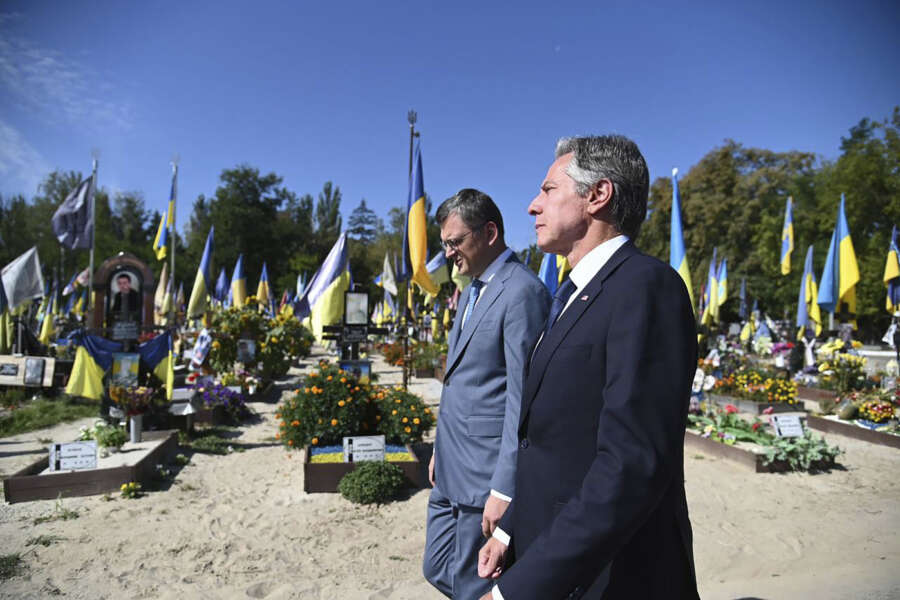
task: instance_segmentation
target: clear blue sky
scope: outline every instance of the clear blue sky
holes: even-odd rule
[[[380,217],[407,200],[408,109],[419,112],[426,190],[437,203],[463,187],[477,187],[492,195],[505,215],[509,244],[520,249],[535,239],[525,208],[545,175],[558,136],[616,131],[636,139],[647,158],[653,178],[667,175],[674,165],[685,171],[726,138],[775,150],[805,150],[835,159],[841,136],[862,117],[885,118],[900,100],[900,5],[896,2],[594,2],[567,3],[454,3],[338,2],[3,2],[0,20],[0,193],[34,195],[37,183],[52,169],[89,171],[92,148],[100,150],[100,184],[111,190],[140,190],[149,208],[163,210],[168,194],[171,157],[180,155],[179,229],[185,223],[195,197],[214,194],[220,171],[243,162],[283,176],[285,185],[296,192],[317,194],[327,179],[342,187],[344,220],[363,196]]]

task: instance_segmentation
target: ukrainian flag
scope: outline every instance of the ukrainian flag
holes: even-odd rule
[[[174,238],[175,217],[177,186],[177,173],[178,169],[177,164],[173,164],[173,173],[170,191],[170,196],[167,213],[166,214],[166,221],[167,229],[171,232]]]
[[[140,345],[137,350],[141,358],[165,386],[167,400],[171,400],[174,384],[174,361],[172,335],[169,330]]]
[[[82,293],[78,300],[75,304],[74,309],[74,314],[79,316],[83,316],[87,304],[88,292],[87,288],[85,288]]]
[[[728,297],[727,272],[727,259],[723,258],[719,266],[717,274],[718,286],[718,299],[717,297],[718,307],[720,307],[724,304]]]
[[[450,281],[450,272],[448,263],[445,255],[443,251],[436,253],[426,265],[430,280],[438,287],[443,284]]]
[[[677,173],[678,171],[676,167],[672,172],[673,190],[670,232],[670,266],[678,272],[685,284],[691,300],[692,308],[695,303],[684,241]]]
[[[168,238],[168,230],[166,224],[167,214],[163,212],[154,241],[153,247],[157,260],[162,260],[167,256]]]
[[[416,145],[414,166],[410,179],[407,217],[403,242],[404,273],[401,279],[404,280],[411,275],[411,280],[418,284],[425,291],[434,295],[438,294],[438,287],[431,281],[426,267],[427,247],[425,198],[422,163],[420,147]]]
[[[258,285],[256,296],[259,303],[266,311],[269,311],[269,306],[272,300],[269,286],[266,262],[264,262],[260,279]]]
[[[813,269],[813,246],[809,245],[807,253],[798,296],[796,323],[798,330],[798,339],[802,336],[805,328],[814,328],[817,336],[821,333],[822,328],[821,321],[821,312],[817,300],[818,291]]]
[[[101,399],[104,392],[103,379],[104,373],[111,368],[113,360],[112,353],[122,351],[122,343],[107,340],[101,337],[85,334],[83,330],[79,330],[70,336],[71,343],[76,347],[75,359],[65,392],[70,395],[89,398],[97,400]]]
[[[794,248],[794,235],[792,217],[792,198],[789,196],[786,201],[786,205],[784,222],[782,236],[781,259],[781,271],[782,275],[788,275],[790,272],[790,266],[791,254]]]
[[[896,225],[892,229],[891,238],[884,273],[883,280],[887,290],[885,308],[890,313],[900,311],[900,249],[898,249],[898,235]]]
[[[340,235],[323,263],[311,280],[303,297],[299,302],[296,312],[298,318],[305,319],[308,315],[308,324],[316,339],[321,342],[323,333],[323,326],[342,321],[344,309],[344,293],[349,287],[350,274],[348,268],[349,261],[346,231]]]
[[[713,256],[709,265],[708,278],[704,296],[704,310],[701,319],[702,325],[711,325],[718,321],[718,309],[719,305],[718,300],[717,259],[717,249],[714,248]]]
[[[214,289],[214,282],[212,272],[212,259],[214,244],[214,226],[211,226],[197,273],[188,305],[187,314],[188,318],[199,316],[204,312],[207,306],[207,297]]]
[[[558,256],[553,254],[544,253],[539,270],[538,277],[544,284],[547,288],[551,296],[554,295],[559,285],[559,266]]]
[[[243,307],[246,301],[247,293],[246,277],[244,272],[243,261],[243,255],[239,254],[231,280],[231,287],[233,306],[239,308]]]
[[[832,236],[818,294],[818,303],[821,308],[832,313],[847,313],[855,315],[856,311],[856,298],[855,287],[859,280],[859,271],[845,213],[845,199],[842,193],[836,226]]]

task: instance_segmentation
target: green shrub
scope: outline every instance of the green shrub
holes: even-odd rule
[[[380,462],[370,461],[356,464],[355,469],[343,477],[339,483],[338,489],[342,496],[351,502],[363,504],[378,503],[383,503],[396,498],[405,485],[405,480],[402,470],[396,465],[386,462]]]

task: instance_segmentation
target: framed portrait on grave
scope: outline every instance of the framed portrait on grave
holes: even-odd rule
[[[344,324],[349,325],[366,325],[368,322],[368,293],[364,292],[355,292],[347,291],[345,294],[345,307]]]
[[[142,279],[140,273],[128,267],[121,267],[112,273],[108,281],[107,302],[107,319],[109,326],[113,328],[112,338],[117,340],[126,339],[136,339],[139,334],[139,328],[143,318],[143,298],[141,293]]]
[[[360,383],[368,384],[371,380],[371,361],[365,360],[341,360],[339,363],[339,368],[350,373],[358,379]]]
[[[238,340],[237,345],[237,361],[244,364],[249,364],[255,362],[255,357],[256,351],[255,344],[255,340],[251,339],[243,338]]]
[[[25,361],[24,384],[27,386],[41,386],[43,382],[45,365],[45,361],[43,358],[27,357]]]
[[[139,365],[140,355],[136,353],[113,353],[113,364],[110,379],[110,384],[125,387],[137,387],[138,383]]]

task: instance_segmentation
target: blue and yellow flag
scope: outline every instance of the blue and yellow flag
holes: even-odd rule
[[[719,305],[718,298],[718,290],[719,292],[717,265],[717,250],[715,247],[709,267],[707,283],[705,288],[704,297],[704,309],[701,318],[702,325],[711,325],[719,321],[718,314]]]
[[[796,324],[798,328],[798,340],[802,337],[805,328],[814,329],[816,336],[822,332],[821,313],[817,300],[818,292],[813,269],[813,246],[809,245],[807,252],[798,297]]]
[[[842,193],[836,225],[830,243],[825,265],[818,292],[818,305],[827,312],[843,314],[856,315],[856,296],[855,287],[859,280],[859,271],[845,213],[845,199]],[[851,319],[855,328],[855,320]]]
[[[177,173],[178,169],[177,164],[173,164],[173,171],[168,208],[166,215],[166,225],[172,236],[174,238],[176,200],[177,190]]]
[[[684,241],[677,174],[678,170],[674,168],[672,172],[673,193],[670,232],[670,266],[678,272],[685,284],[691,300],[692,307],[696,307]]]
[[[348,269],[349,261],[346,231],[339,237],[322,264],[310,281],[302,298],[295,305],[295,315],[302,320],[309,318],[307,323],[317,340],[321,342],[324,326],[340,322],[344,312],[344,293],[349,287],[350,274]]]
[[[228,281],[226,272],[224,267],[222,267],[216,283],[215,294],[215,300],[219,303],[223,305],[228,295]]]
[[[721,262],[719,265],[717,273],[718,287],[718,298],[717,296],[718,307],[720,307],[724,304],[728,297],[727,272],[727,259],[723,257]]]
[[[212,258],[214,246],[214,226],[211,226],[206,242],[203,254],[200,262],[188,305],[187,314],[188,318],[196,317],[202,314],[205,310],[207,306],[207,296],[214,291],[214,282],[212,270]]]
[[[259,303],[266,311],[270,311],[270,305],[272,301],[272,296],[269,284],[267,270],[267,266],[264,260],[260,278],[257,289],[256,296]]]
[[[559,278],[558,257],[556,254],[544,253],[538,273],[538,277],[547,289],[551,296],[555,294],[560,282]]]
[[[86,287],[80,296],[73,309],[74,314],[78,316],[83,316],[87,305],[88,291]]]
[[[786,201],[785,216],[782,234],[781,257],[781,271],[782,275],[788,275],[790,272],[790,266],[791,254],[794,248],[794,236],[792,214],[792,198],[789,196]]]
[[[103,379],[104,373],[111,368],[113,361],[112,353],[121,351],[123,347],[121,343],[108,340],[101,337],[86,334],[82,329],[69,335],[69,340],[76,348],[75,360],[72,369],[65,391],[68,395],[90,398],[96,400],[102,399],[104,390]]]
[[[174,384],[174,362],[172,336],[171,332],[167,331],[152,339],[139,345],[137,351],[147,366],[166,387],[166,399],[171,401]]]
[[[167,213],[163,213],[160,220],[155,238],[154,237],[153,247],[157,260],[162,260],[166,258],[168,245],[168,230],[166,225]]]
[[[421,153],[419,145],[416,145],[414,165],[410,178],[407,219],[405,225],[405,233],[403,241],[403,267],[404,273],[400,280],[404,280],[408,277],[425,291],[436,296],[438,288],[431,280],[426,267],[427,254],[426,215],[426,208]]]
[[[231,280],[231,298],[234,306],[240,308],[244,306],[247,296],[247,292],[246,277],[243,265],[243,256],[241,253],[237,260]]]
[[[893,226],[892,230],[890,243],[885,266],[883,280],[887,290],[885,307],[888,312],[892,314],[900,310],[900,249],[898,249],[898,234],[896,226]]]

